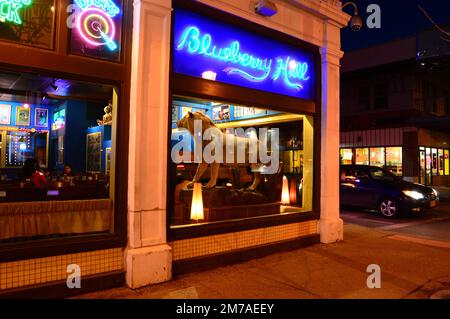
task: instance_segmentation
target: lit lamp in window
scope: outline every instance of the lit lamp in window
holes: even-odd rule
[[[194,183],[193,194],[192,198],[191,211],[190,219],[196,221],[205,219],[204,218],[203,206],[202,193],[202,187],[201,183]]]
[[[290,204],[290,198],[289,193],[288,180],[286,176],[283,176],[282,192],[282,196],[281,201],[283,205],[287,205]]]
[[[289,193],[290,203],[294,203],[294,205],[297,201],[297,186],[295,178],[292,178],[290,182]]]
[[[216,79],[217,74],[215,72],[211,71],[206,71],[202,73],[202,78],[205,79],[215,81]]]

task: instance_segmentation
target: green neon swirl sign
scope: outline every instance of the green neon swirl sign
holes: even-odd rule
[[[22,22],[19,12],[24,6],[28,6],[31,5],[31,0],[0,0],[0,22],[6,22],[6,21],[14,23],[19,25],[23,23]]]

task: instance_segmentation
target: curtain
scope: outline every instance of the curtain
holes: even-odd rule
[[[112,199],[97,199],[95,200],[50,201],[48,202],[28,202],[0,203],[0,239],[59,234],[79,234],[93,232],[109,231],[111,226],[112,218]]]

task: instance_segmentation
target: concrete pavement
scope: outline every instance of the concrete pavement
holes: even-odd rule
[[[428,298],[437,291],[450,289],[450,249],[420,242],[400,240],[391,232],[347,223],[345,227],[345,238],[343,242],[327,245],[320,244],[288,252],[280,253],[238,264],[201,272],[182,275],[169,282],[134,290],[123,287],[79,296],[76,298],[242,298],[258,299],[271,298],[423,298]],[[369,289],[365,283],[369,275],[366,271],[368,264],[378,264],[381,268],[381,288]]]

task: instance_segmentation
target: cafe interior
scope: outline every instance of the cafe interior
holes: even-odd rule
[[[36,74],[0,71],[0,244],[18,241],[109,232],[114,231],[114,151],[114,112],[117,94],[114,86],[48,76]]]

